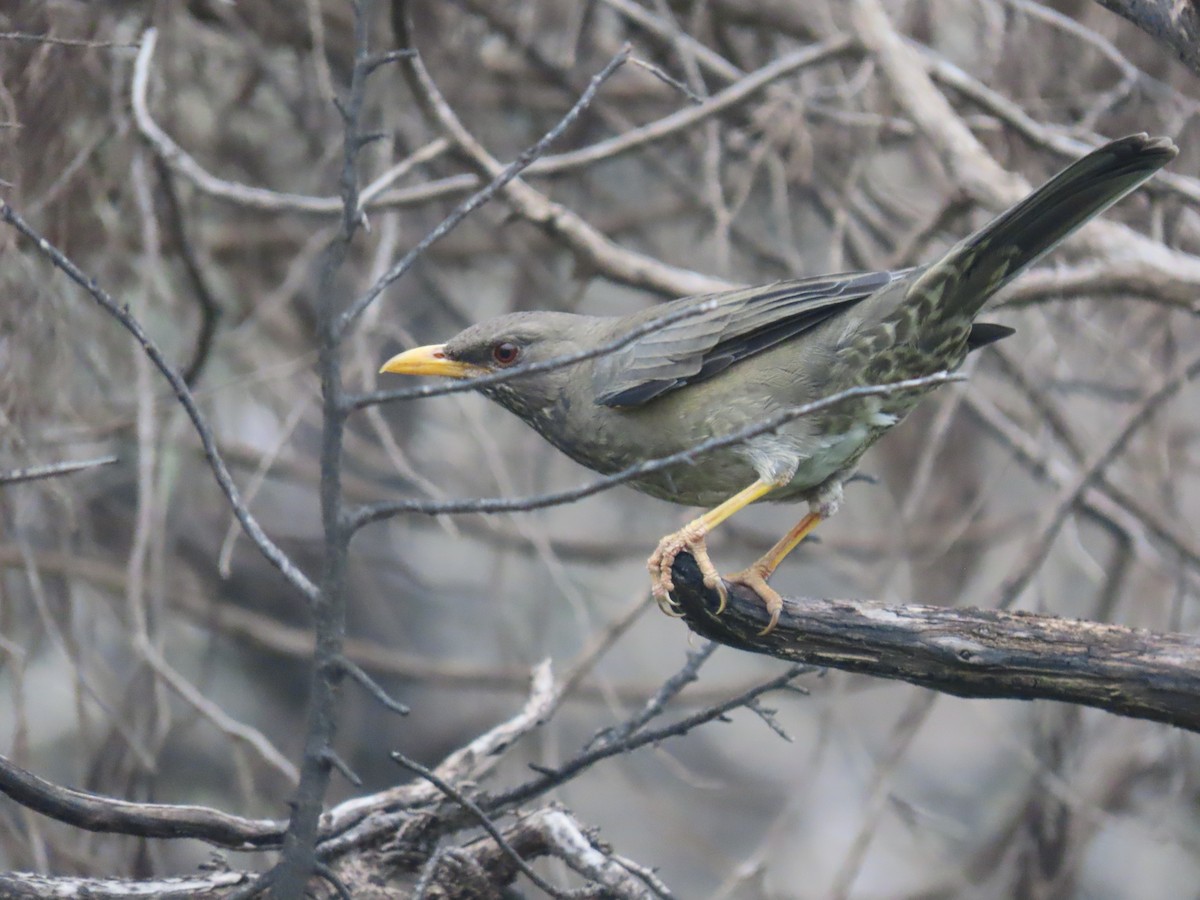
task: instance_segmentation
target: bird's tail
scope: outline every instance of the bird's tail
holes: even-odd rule
[[[1169,138],[1136,134],[1108,143],[1071,164],[1032,194],[956,245],[944,257],[923,272],[907,293],[911,299],[925,298],[937,317],[974,317],[989,297],[1080,227],[1127,195],[1175,157],[1179,151]]]

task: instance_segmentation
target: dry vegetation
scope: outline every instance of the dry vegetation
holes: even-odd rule
[[[860,674],[812,669],[701,642],[649,603],[644,556],[686,513],[620,487],[577,502],[515,513],[432,515],[438,500],[536,496],[592,480],[511,417],[472,394],[358,405],[332,437],[320,384],[336,376],[322,348],[343,309],[364,310],[339,337],[340,383],[351,399],[385,387],[374,374],[387,355],[503,310],[547,308],[612,314],[711,286],[923,262],[1094,144],[1135,131],[1170,135],[1183,150],[1170,169],[1019,282],[989,317],[1017,328],[869,454],[842,513],[778,573],[784,593],[1046,613],[1167,632],[1195,632],[1200,564],[1200,389],[1200,127],[1197,76],[1154,36],[1084,0],[822,0],[818,2],[479,0],[413,3],[413,42],[445,106],[413,91],[409,58],[384,59],[355,94],[355,5],[348,0],[104,4],[58,1],[0,7],[0,197],[117,302],[107,312],[13,227],[0,230],[0,699],[0,867],[55,877],[196,878],[160,886],[161,896],[249,896],[252,873],[275,869],[277,894],[312,867],[306,832],[323,804],[313,892],[370,897],[538,896],[583,885],[611,897],[1172,897],[1193,895],[1199,876],[1197,742],[1187,730],[1062,703],[966,699]],[[365,304],[374,286],[473,191],[558,124],[627,41],[633,49],[546,153]],[[743,513],[711,542],[718,565],[748,563],[799,514],[770,506]],[[283,554],[273,564],[238,524],[178,396],[184,381],[262,534]],[[343,565],[321,506],[323,445],[327,510],[409,497],[418,511],[361,528]],[[400,4],[374,3],[361,23],[373,54],[401,48]],[[366,215],[344,214],[345,123],[369,140],[352,166]],[[174,390],[117,319],[126,309],[183,377]],[[346,656],[412,712],[390,713],[336,652],[343,613]],[[52,883],[0,875],[4,897]],[[94,896],[130,896],[132,882],[89,883]],[[90,459],[98,464],[53,477],[35,467]],[[325,667],[313,676],[313,629],[323,633]],[[504,848],[536,861],[534,885]],[[468,797],[506,839],[482,831]],[[294,847],[276,852],[290,817]]]

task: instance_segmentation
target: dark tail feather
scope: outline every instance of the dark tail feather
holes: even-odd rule
[[[1137,134],[1113,141],[1073,163],[1033,193],[950,250],[942,259],[929,267],[912,286],[908,296],[923,294],[932,300],[932,307],[945,316],[974,316],[991,295],[1084,224],[1129,194],[1179,153],[1170,139]]]
[[[982,322],[973,322],[967,340],[968,353],[974,351],[1015,334],[1015,329],[994,323]]]

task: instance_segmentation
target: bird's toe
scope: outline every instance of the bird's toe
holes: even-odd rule
[[[665,614],[677,617],[681,615],[677,605],[671,597],[674,587],[672,572],[675,559],[682,552],[687,551],[694,557],[706,587],[717,592],[720,598],[717,614],[724,610],[727,600],[726,588],[720,575],[708,554],[705,540],[706,530],[693,522],[678,531],[664,537],[648,560],[648,567],[651,577],[653,595],[660,608]]]
[[[702,537],[689,548],[695,558],[706,588],[717,593],[720,601],[714,614],[719,615],[725,610],[728,599],[728,594],[722,577],[709,556],[705,542]]]
[[[753,590],[763,603],[768,614],[769,618],[768,624],[757,634],[765,637],[776,628],[783,609],[783,600],[779,592],[770,586],[766,579],[756,566],[752,566],[747,569],[727,577],[726,581],[743,585]]]

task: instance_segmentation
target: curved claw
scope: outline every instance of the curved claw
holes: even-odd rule
[[[783,609],[783,603],[782,596],[768,584],[765,577],[754,565],[747,569],[727,577],[728,582],[741,584],[753,590],[763,603],[769,616],[768,624],[757,633],[759,637],[768,635],[776,628]]]
[[[718,606],[713,615],[721,615],[727,607],[728,599],[728,591],[723,580],[718,573],[714,570],[715,581],[710,581],[708,577],[705,578],[705,584],[709,589],[713,590],[718,594],[719,600]]]
[[[661,542],[654,554],[649,559],[647,564],[651,579],[651,593],[660,610],[666,614],[671,615],[676,605],[670,596],[673,586],[671,575],[671,564],[675,555],[667,555],[664,551],[664,547]]]
[[[716,592],[719,596],[718,615],[726,608],[728,596],[724,582],[708,554],[705,542],[706,529],[695,521],[682,529],[663,538],[647,563],[652,583],[652,593],[662,612],[673,617],[681,617],[682,613],[670,595],[673,590],[672,569],[676,557],[685,550],[691,553],[696,561],[706,587]]]
[[[773,603],[770,597],[763,597],[768,612],[770,616],[768,624],[756,634],[761,637],[768,635],[777,626],[782,610],[782,600],[777,593],[773,589],[769,589],[771,594],[778,599]]]
[[[677,604],[670,595],[669,592],[664,594],[660,593],[660,584],[655,584],[652,588],[652,595],[661,612],[665,615],[675,618],[679,618],[684,615]]]
[[[719,615],[725,610],[728,600],[728,593],[723,580],[709,556],[704,539],[689,547],[703,576],[703,582],[706,587],[718,594],[719,602],[715,615]]]
[[[685,615],[680,607],[672,600],[669,599],[665,602],[661,602],[658,604],[661,612],[665,615],[672,618],[681,618]]]

